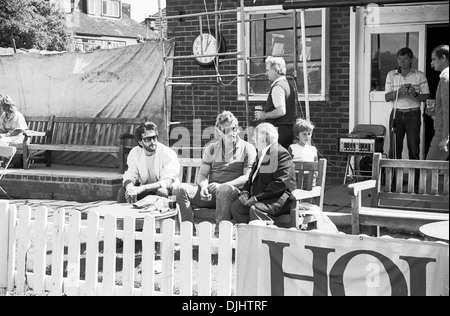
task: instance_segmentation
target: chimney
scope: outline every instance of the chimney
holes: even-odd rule
[[[122,3],[122,17],[131,18],[131,4]]]
[[[145,19],[145,25],[150,29],[154,31],[155,29],[155,24],[156,18],[150,16],[146,18]]]

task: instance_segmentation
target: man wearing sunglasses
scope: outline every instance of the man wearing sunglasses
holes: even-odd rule
[[[254,146],[240,138],[238,135],[239,130],[238,121],[234,115],[229,111],[225,111],[217,116],[215,127],[215,134],[217,141],[206,146],[203,153],[202,161],[196,185],[185,183],[177,185],[174,189],[174,194],[177,198],[177,202],[180,208],[182,221],[188,221],[193,222],[194,218],[192,207],[194,206],[204,208],[215,208],[216,236],[218,233],[219,223],[224,220],[231,221],[231,204],[237,197],[242,187],[247,180],[253,164],[256,159],[256,150]]]
[[[146,122],[139,125],[135,131],[135,139],[139,146],[134,147],[130,152],[127,159],[128,168],[123,177],[123,188],[119,190],[117,202],[121,203],[127,202],[132,203],[143,198],[148,195],[155,194],[159,196],[168,197],[171,192],[173,185],[178,181],[178,177],[180,166],[177,155],[172,149],[158,142],[158,133],[156,124],[152,122]]]

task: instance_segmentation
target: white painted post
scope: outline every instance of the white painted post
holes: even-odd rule
[[[111,214],[107,214],[104,219],[104,247],[103,270],[103,290],[101,294],[107,296],[113,296],[116,287],[115,283],[116,263],[116,234],[117,220],[116,216]]]
[[[43,295],[46,289],[45,284],[46,269],[47,243],[47,227],[48,209],[45,207],[38,207],[35,212],[35,222],[34,226],[35,232],[35,245],[34,256],[33,279],[33,293],[37,295]]]
[[[81,227],[81,213],[77,210],[70,210],[69,213],[69,220],[68,243],[68,257],[67,278],[64,284],[64,291],[67,295],[72,296],[80,296],[80,259]]]
[[[9,219],[8,228],[9,232],[8,243],[8,255],[7,259],[8,261],[7,266],[8,272],[7,291],[12,292],[15,287],[15,282],[14,277],[15,279],[16,263],[16,246],[17,242],[16,238],[17,214],[17,207],[12,204],[9,207]]]
[[[193,275],[193,257],[192,253],[193,245],[193,223],[186,221],[181,223],[181,229],[180,236],[181,234],[180,257],[180,271],[181,275],[180,296],[193,296],[193,289],[192,287],[193,283],[192,279]]]
[[[207,222],[203,222],[199,224],[199,267],[198,271],[200,272],[198,276],[199,283],[198,286],[198,296],[211,296],[211,270],[212,272],[211,263],[211,237],[212,227],[211,223]]]
[[[52,247],[52,270],[51,279],[50,294],[53,296],[61,296],[63,292],[63,271],[64,249],[64,233],[65,211],[64,209],[59,209],[54,212],[53,217],[53,222],[52,239],[53,243]]]
[[[8,257],[9,231],[8,227],[9,223],[9,202],[5,200],[1,200],[0,203],[0,296],[5,296],[7,287],[8,275]]]
[[[217,296],[231,296],[232,264],[232,243],[233,223],[226,221],[221,221],[219,228],[219,245],[218,268],[218,283]]]
[[[99,215],[94,212],[89,212],[87,222],[87,232],[86,265],[85,272],[86,270],[85,286],[82,290],[81,295],[92,296],[97,296],[98,278],[98,263],[99,245],[98,241],[99,229]]]
[[[123,291],[121,295],[124,296],[133,296],[135,276],[134,277],[135,254],[135,218],[131,216],[126,216],[124,219],[124,224],[123,231],[124,229],[123,252],[122,287]]]
[[[155,221],[154,217],[150,216],[146,216],[144,220],[142,243],[142,280],[141,287],[143,296],[154,296],[154,281],[155,279],[154,274],[155,252]]]
[[[19,217],[17,249],[17,264],[16,283],[16,287],[19,293],[24,293],[26,290],[27,283],[26,285],[27,258],[27,254],[30,243],[31,214],[31,206],[22,206],[19,210]]]
[[[174,272],[174,243],[175,225],[175,221],[172,219],[167,219],[163,221],[162,235],[163,233],[163,240],[161,252],[162,268],[161,294],[164,296],[173,296]]]

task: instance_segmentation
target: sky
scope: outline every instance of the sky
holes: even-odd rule
[[[154,14],[158,13],[158,0],[123,0],[124,4],[125,3],[131,4],[131,18],[137,21],[137,22],[141,22],[147,17]],[[166,4],[166,0],[160,0],[162,9],[163,8],[165,8]]]

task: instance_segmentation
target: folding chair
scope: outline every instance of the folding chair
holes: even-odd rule
[[[0,146],[0,157],[4,157],[8,160],[6,164],[6,165],[1,168],[0,169],[0,180],[2,179],[14,156],[17,150],[17,148],[13,146]],[[11,199],[11,198],[1,186],[0,185],[0,190],[9,198],[7,199]]]

